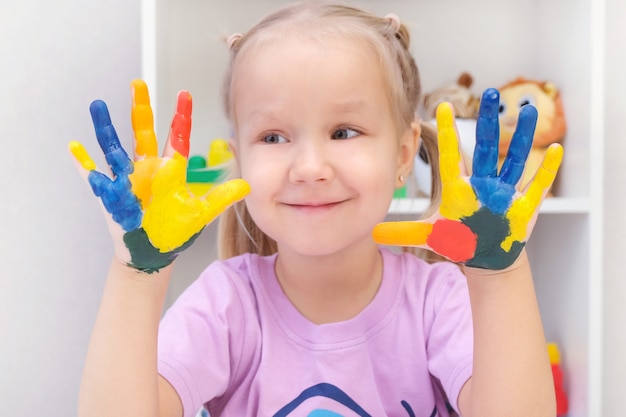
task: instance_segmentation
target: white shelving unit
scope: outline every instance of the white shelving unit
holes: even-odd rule
[[[570,404],[569,417],[601,417],[602,263],[602,167],[604,132],[604,20],[605,0],[478,0],[470,2],[459,0],[391,0],[387,1],[364,0],[350,2],[383,14],[394,12],[409,26],[412,36],[412,48],[420,68],[424,92],[455,80],[462,71],[469,71],[474,77],[473,91],[478,95],[486,87],[496,87],[518,76],[553,81],[561,90],[568,124],[564,161],[553,198],[545,201],[534,232],[528,246],[547,338],[560,346]],[[285,2],[280,0],[233,1],[211,0],[144,0],[144,74],[152,93],[159,132],[166,132],[178,89],[188,89],[194,94],[194,129],[191,153],[205,154],[210,140],[230,134],[220,108],[220,88],[228,54],[221,38],[233,32],[244,32],[264,14]],[[423,199],[393,200],[390,218],[415,219],[429,203]],[[211,259],[190,260],[202,251],[197,250],[180,264],[177,271],[187,268],[190,280],[195,278],[199,268]],[[188,284],[182,280],[177,281],[181,289]]]

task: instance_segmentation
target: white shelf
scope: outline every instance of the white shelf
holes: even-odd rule
[[[540,214],[588,214],[590,209],[590,203],[588,198],[564,197],[552,197],[544,200],[540,209]],[[394,199],[390,205],[389,214],[393,216],[398,215],[398,216],[421,215],[428,207],[431,201],[426,198],[402,198],[400,199]]]

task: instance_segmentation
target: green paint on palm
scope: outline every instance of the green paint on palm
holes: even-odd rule
[[[524,247],[526,243],[517,241],[513,242],[511,249],[507,252],[502,249],[501,244],[510,233],[510,225],[508,219],[504,216],[495,214],[485,207],[483,207],[470,216],[461,219],[462,223],[466,225],[478,236],[475,256],[464,264],[468,266],[487,269],[503,269],[511,265],[517,258]]]
[[[124,234],[124,241],[131,255],[131,259],[129,265],[139,270],[149,273],[157,272],[162,268],[172,263],[179,253],[190,247],[199,235],[201,231],[191,237],[186,243],[172,251],[164,253],[160,251],[152,245],[144,229],[139,228]]]

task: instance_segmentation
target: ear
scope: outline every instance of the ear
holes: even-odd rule
[[[231,137],[228,141],[228,147],[229,149],[232,153],[236,161],[239,162],[238,150],[237,145],[237,141],[236,139]]]
[[[400,146],[398,156],[398,160],[396,176],[396,187],[401,187],[405,185],[404,181],[400,181],[401,176],[406,180],[413,168],[414,160],[420,145],[421,126],[419,121],[415,121],[411,124],[410,128],[405,131],[401,138]]]

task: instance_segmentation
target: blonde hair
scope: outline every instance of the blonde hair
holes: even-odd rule
[[[364,41],[376,56],[389,85],[389,98],[399,131],[409,129],[415,120],[415,115],[422,95],[418,69],[409,50],[410,38],[407,27],[393,14],[380,17],[361,9],[346,5],[320,1],[305,1],[283,7],[264,18],[245,34],[234,34],[229,37],[230,61],[223,84],[223,105],[227,118],[233,123],[234,116],[231,89],[233,72],[238,60],[242,55],[267,42],[278,42],[282,36],[305,36],[319,40],[339,38]],[[266,256],[277,252],[276,242],[259,229],[249,214],[244,200],[230,207],[220,218],[218,252],[221,259],[250,252]],[[433,170],[431,200],[438,203],[440,193],[436,131],[429,125],[422,122],[422,146]],[[433,204],[426,214],[432,213]]]

